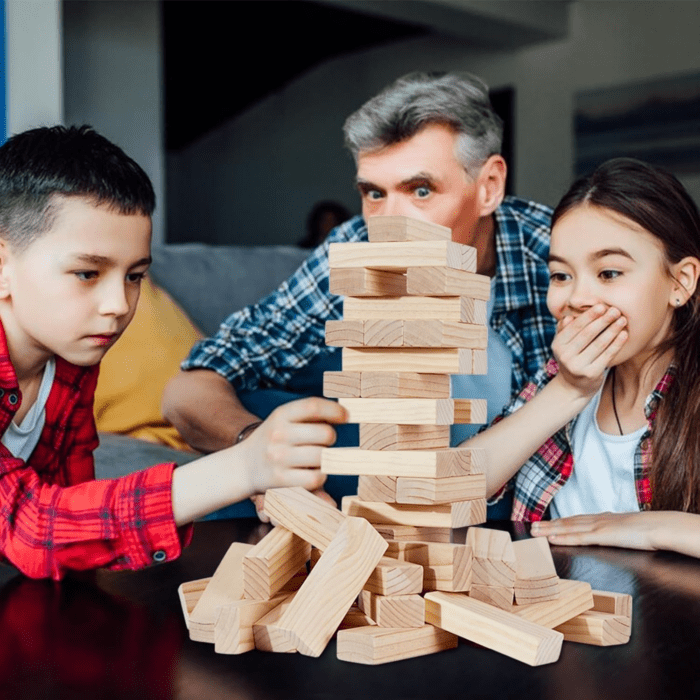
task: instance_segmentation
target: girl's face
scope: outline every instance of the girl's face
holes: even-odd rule
[[[550,282],[546,303],[558,322],[568,316],[575,317],[597,303],[617,308],[627,320],[628,340],[615,358],[615,364],[619,364],[633,357],[649,353],[669,335],[676,298],[685,301],[678,284],[672,277],[665,262],[663,248],[659,240],[630,220],[616,213],[602,208],[584,205],[576,207],[559,219],[553,228],[549,260]]]

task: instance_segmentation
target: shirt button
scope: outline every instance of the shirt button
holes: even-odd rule
[[[153,553],[152,558],[154,562],[159,563],[165,561],[167,557],[166,552],[162,550],[158,550]]]
[[[13,406],[17,404],[18,402],[18,395],[12,392],[8,394],[8,400],[9,404]]]

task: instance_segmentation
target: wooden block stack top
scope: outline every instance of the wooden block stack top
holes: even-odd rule
[[[299,487],[267,491],[264,509],[277,526],[256,546],[234,545],[212,578],[182,584],[179,594],[191,638],[214,643],[217,653],[238,654],[252,649],[319,656],[337,629],[337,658],[362,664],[378,664],[455,648],[460,636],[534,666],[557,661],[564,640],[603,645],[626,642],[629,637],[631,605],[621,597],[598,591],[595,600],[588,583],[558,580],[546,539],[512,543],[509,533],[471,526],[464,545],[452,543],[452,529],[482,524],[486,519],[484,456],[479,450],[450,447],[450,424],[486,421],[486,402],[479,398],[455,399],[450,396],[450,374],[486,372],[486,307],[491,281],[476,273],[476,251],[451,241],[450,229],[401,217],[377,217],[369,220],[369,243],[330,244],[331,291],[345,295],[344,320],[327,323],[327,343],[343,347],[343,372],[325,373],[324,395],[339,399],[360,427],[360,448],[329,448],[322,452],[322,468],[325,473],[359,475],[358,495],[344,498],[341,512]]]

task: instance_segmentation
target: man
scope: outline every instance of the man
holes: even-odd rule
[[[314,360],[337,350],[324,345],[325,321],[342,317],[342,298],[329,294],[328,244],[334,242],[367,240],[366,218],[375,215],[405,215],[450,227],[454,241],[477,248],[479,273],[492,276],[492,293],[489,305],[489,375],[453,378],[454,396],[487,397],[490,421],[547,359],[555,325],[546,307],[550,210],[542,205],[504,196],[507,166],[501,154],[502,123],[491,107],[486,86],[474,76],[416,73],[400,78],[350,116],[344,125],[345,141],[355,159],[363,214],[338,227],[285,284],[260,302],[229,316],[216,336],[199,342],[182,365],[183,370],[165,390],[163,412],[195,449],[210,452],[244,439],[261,420],[240,401],[237,391],[253,391],[264,386],[284,387]],[[473,432],[473,426],[454,426],[453,442],[460,442]]]

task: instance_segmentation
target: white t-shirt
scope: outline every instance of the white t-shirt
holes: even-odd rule
[[[646,425],[632,433],[624,435],[612,435],[602,432],[597,422],[597,413],[602,392],[602,387],[579,415],[572,431],[573,471],[569,479],[553,498],[551,506],[551,518],[567,517],[574,515],[608,512],[634,512],[639,510],[634,477],[634,457],[639,441],[647,429]]]
[[[27,461],[38,442],[45,423],[45,408],[48,397],[53,384],[55,372],[55,361],[52,357],[46,364],[36,400],[23,419],[21,425],[18,425],[12,420],[0,440],[15,457]]]

